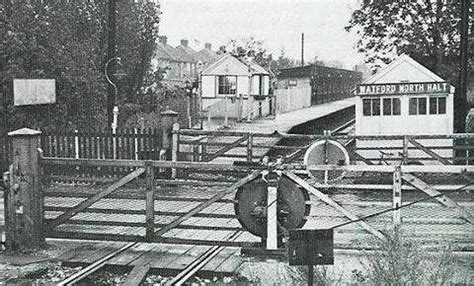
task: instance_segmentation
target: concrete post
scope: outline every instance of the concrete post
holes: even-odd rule
[[[161,112],[161,118],[162,140],[162,144],[161,149],[167,150],[166,151],[166,158],[167,160],[171,160],[172,139],[172,135],[173,125],[178,122],[177,121],[177,117],[178,113],[168,108],[165,111]]]
[[[38,159],[39,155],[38,149],[41,131],[23,128],[7,134],[12,138],[13,154],[13,163],[10,167],[9,189],[5,195],[5,214],[6,236],[6,245],[9,250],[15,250],[26,247],[35,248],[41,246],[44,242],[43,226],[44,208],[44,200],[40,184]]]

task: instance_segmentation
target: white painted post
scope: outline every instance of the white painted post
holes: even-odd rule
[[[178,151],[179,153],[178,138],[179,134],[175,133],[178,131],[179,131],[179,125],[180,124],[176,123],[174,124],[173,125],[172,144],[172,162],[177,162],[178,160]],[[176,178],[176,175],[177,173],[175,168],[172,168],[172,178]]]
[[[238,101],[239,99],[238,106],[238,120],[239,122],[242,121],[243,113],[243,96],[244,95],[240,94],[239,95]]]
[[[138,160],[139,158],[138,141],[138,135],[137,137],[138,132],[137,128],[134,128],[134,135],[135,133],[134,144],[135,160]]]
[[[118,124],[118,107],[116,106],[114,106],[113,111],[113,121],[111,126],[112,130],[112,134],[115,135],[116,135],[116,131]],[[115,136],[114,136],[112,142],[113,140],[113,159],[117,159],[117,141]]]
[[[395,209],[393,212],[393,223],[396,227],[397,226],[401,224],[401,212],[399,208],[401,205],[402,180],[401,177],[401,167],[397,166],[394,173],[393,174],[393,208]]]
[[[78,130],[77,129],[74,131],[76,135],[75,136],[74,140],[75,148],[75,159],[79,159],[79,138],[77,134],[78,134]]]
[[[278,223],[277,210],[278,186],[278,182],[282,174],[278,172],[273,172],[267,173],[266,179],[267,183],[267,229],[266,246],[267,250],[276,250],[278,247]],[[281,163],[281,158],[277,160],[277,164]]]
[[[228,127],[228,99],[227,94],[224,98],[224,127]]]
[[[267,189],[267,235],[266,246],[267,250],[274,250],[278,248],[277,229],[277,187],[273,186],[268,186]]]

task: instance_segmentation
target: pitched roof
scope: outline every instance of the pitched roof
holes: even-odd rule
[[[197,61],[194,56],[193,56],[196,52],[189,47],[184,47],[186,46],[179,45],[174,49],[176,54],[177,54],[180,59],[185,62],[197,62]]]
[[[215,52],[206,48],[205,48],[201,50],[194,55],[197,60],[202,62],[203,63],[212,63],[216,61],[220,58],[218,54]]]
[[[220,59],[215,62],[202,71],[202,75],[240,75],[245,76],[258,74],[262,74],[269,75],[269,72],[262,67],[251,60],[249,61],[244,61],[228,53],[220,57]],[[222,65],[225,65],[224,69],[222,69]],[[248,70],[250,66],[250,71]]]
[[[182,62],[192,62],[192,61],[189,56],[185,53],[178,50],[167,44],[161,43],[157,43],[156,56],[157,58],[166,59],[167,59],[171,61]]]
[[[240,58],[236,58],[247,66],[251,68],[252,74],[269,74],[269,72],[259,65],[253,60],[241,57]]]
[[[446,81],[407,55],[402,53],[398,58],[394,60],[389,64],[377,72],[376,74],[369,78],[364,82],[365,84],[380,83],[390,83],[407,81],[416,82],[442,82]]]

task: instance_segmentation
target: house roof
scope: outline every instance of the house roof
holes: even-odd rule
[[[155,57],[162,59],[166,59],[172,61],[176,61],[178,60],[175,56],[172,50],[173,50],[173,48],[169,49],[164,44],[160,43],[156,44]]]
[[[212,63],[216,61],[220,58],[218,54],[215,52],[206,48],[205,48],[201,50],[194,55],[197,60],[202,62],[203,63]]]
[[[175,52],[182,61],[187,62],[197,62],[197,59],[194,57],[195,51],[189,47],[186,47],[182,45],[180,45],[175,48]]]
[[[251,75],[260,74],[269,75],[269,72],[255,62],[251,60],[244,60],[240,59],[228,53],[202,71],[202,75],[228,75],[247,76]]]

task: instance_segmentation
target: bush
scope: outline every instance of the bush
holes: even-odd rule
[[[375,245],[378,250],[375,254],[371,255],[366,266],[368,276],[366,280],[370,281],[370,285],[445,285],[449,280],[453,280],[455,275],[464,276],[464,269],[459,273],[458,269],[459,264],[452,252],[450,247],[445,245],[440,245],[435,251],[429,251],[425,248],[421,247],[418,242],[411,240],[409,235],[405,235],[399,228],[394,228],[388,235],[386,240],[378,240],[374,241]]]

